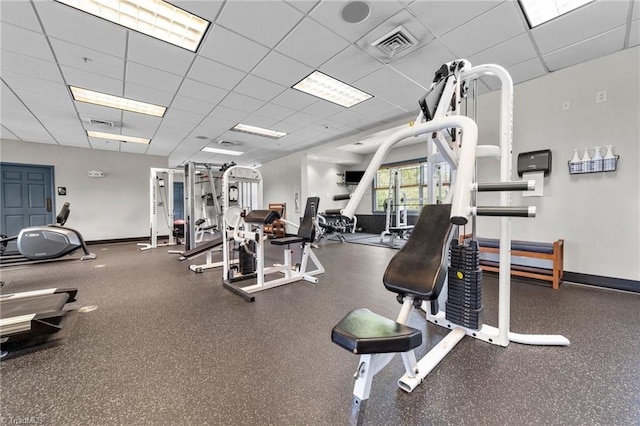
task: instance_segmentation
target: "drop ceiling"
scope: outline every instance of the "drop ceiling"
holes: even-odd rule
[[[530,30],[517,1],[449,1],[403,0],[367,1],[371,10],[367,19],[357,24],[342,21],[341,10],[346,2],[333,0],[265,1],[175,1],[171,3],[212,22],[199,49],[195,53],[126,29],[51,0],[23,1],[1,1],[1,84],[0,136],[5,139],[169,157],[171,167],[188,161],[260,164],[296,152],[413,118],[418,114],[417,100],[432,81],[434,71],[444,62],[464,57],[475,64],[491,62],[507,67],[517,83],[636,45],[640,42],[640,0],[599,0]],[[375,96],[348,109],[290,88],[314,70],[321,71]],[[168,107],[164,117],[158,118],[73,101],[67,86],[71,85]],[[389,59],[371,44],[400,26],[415,38],[414,46]],[[238,122],[285,132],[289,135],[277,140],[229,131]],[[153,139],[149,145],[111,141],[87,137],[86,130],[105,131]],[[232,142],[222,146],[245,152],[237,157],[201,152],[205,146],[218,146],[220,141]],[[91,120],[113,122],[112,128],[91,124]],[[496,89],[483,83],[482,92]]]

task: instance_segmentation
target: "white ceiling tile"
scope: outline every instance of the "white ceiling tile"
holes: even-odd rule
[[[46,32],[50,36],[83,46],[115,56],[122,56],[125,51],[126,36],[127,30],[123,27],[57,2],[43,2],[39,1],[34,3]]]
[[[390,65],[426,88],[430,87],[433,80],[435,72],[439,69],[441,65],[450,61],[457,59],[438,39],[433,41],[407,56]]]
[[[473,56],[467,59],[474,65],[489,64],[495,64],[507,67],[527,60],[537,56],[535,49],[527,33],[523,34]]]
[[[284,119],[283,121],[292,123],[304,126],[310,125],[320,120],[320,118],[303,112],[298,112]]]
[[[2,58],[1,65],[2,72],[10,72],[19,73],[24,75],[56,82],[62,82],[59,69],[55,63],[24,55],[13,52],[2,50],[1,55]]]
[[[175,92],[181,84],[183,77],[177,75],[141,65],[134,62],[128,61],[126,68],[126,82],[131,82],[140,85],[166,91]]]
[[[631,23],[630,28],[630,33],[629,38],[628,47],[632,47],[637,45],[640,44],[640,20],[636,20]],[[640,9],[640,6],[637,8]]]
[[[314,68],[316,68],[329,59],[337,54],[349,45],[347,41],[328,30],[321,25],[309,18],[305,18],[303,22],[296,27],[282,42],[277,45],[276,50]]]
[[[156,132],[158,130],[162,120],[161,118],[125,111],[123,113],[121,133],[126,135],[133,136],[151,138]]]
[[[165,112],[163,119],[163,126],[167,126],[171,125],[177,128],[183,128],[191,126],[192,127],[203,121],[203,117],[201,115],[179,110],[175,110],[170,108]]]
[[[398,87],[393,90],[384,92],[379,95],[381,98],[394,105],[401,106],[405,105],[409,103],[415,105],[414,109],[418,107],[418,99],[424,95],[425,90],[421,87],[411,82]]]
[[[293,86],[315,70],[313,68],[291,59],[284,55],[275,51],[271,51],[261,63],[253,70],[251,74],[282,85],[288,87]]]
[[[211,137],[214,137],[223,133],[237,124],[239,124],[234,120],[215,118],[217,117],[208,116],[196,127],[192,133],[198,135],[207,135]]]
[[[110,55],[90,49],[86,47],[55,39],[51,39],[52,46],[56,53],[56,57],[59,64],[64,65],[87,72],[117,79],[122,79],[124,75],[124,59],[120,57]]]
[[[350,84],[359,79],[383,67],[384,65],[369,55],[363,52],[357,46],[350,46],[322,65],[319,70],[326,73],[339,80]]]
[[[62,81],[62,79],[55,81],[47,80],[28,76],[18,72],[13,72],[2,70],[2,79],[14,90],[19,91],[41,93],[46,93],[53,97],[70,98],[71,96],[67,87]]]
[[[252,75],[249,75],[233,89],[235,92],[256,98],[265,101],[269,101],[284,91],[286,88],[282,86]]]
[[[132,143],[127,143],[121,142],[120,147],[120,152],[142,154],[146,153],[149,147],[150,146],[146,144]]]
[[[214,85],[218,87],[230,90],[234,88],[245,76],[245,72],[240,71],[217,62],[201,57],[197,57],[189,72],[188,77],[194,80],[204,83]]]
[[[271,103],[265,105],[256,111],[256,114],[260,115],[277,120],[282,120],[296,112],[295,110],[281,106]]]
[[[231,122],[239,123],[250,114],[246,112],[222,106],[217,106],[208,116],[217,119],[227,120]]]
[[[172,0],[171,4],[211,22],[213,22],[217,16],[224,2],[223,0]]]
[[[55,119],[43,121],[43,125],[61,144],[66,145],[66,138],[72,138],[86,141],[86,133],[83,128],[79,123],[76,117],[64,117]]]
[[[235,2],[231,1],[226,3],[219,18],[217,23],[264,45],[268,47],[273,47],[301,20],[304,15],[293,7],[285,3],[269,1],[245,1]]]
[[[548,53],[601,33],[624,24],[627,19],[629,4],[625,1],[595,1],[567,14],[532,29],[533,36],[542,54]]]
[[[330,116],[334,115],[340,112],[347,110],[347,108],[325,100],[319,100],[319,101],[305,108],[302,112],[321,118],[326,118]]]
[[[289,134],[291,134],[307,126],[306,125],[299,122],[285,121],[280,121],[275,125],[279,130],[280,131],[285,132]]]
[[[307,13],[315,7],[320,1],[318,0],[286,0],[286,2],[302,12],[306,14]]]
[[[75,102],[75,106],[78,113],[82,120],[86,121],[90,119],[93,119],[109,121],[120,124],[122,118],[122,111],[114,108],[110,108],[103,106],[96,105],[80,102]]]
[[[147,148],[146,154],[149,155],[165,156],[169,156],[172,150],[173,150],[173,146],[164,145],[157,143],[155,138]],[[171,163],[168,167],[172,167]]]
[[[408,80],[389,66],[386,66],[354,82],[353,85],[359,89],[375,96],[379,93],[389,91],[396,87],[402,86],[408,82]]]
[[[351,125],[358,122],[362,121],[365,117],[361,114],[356,112],[349,109],[345,109],[347,110],[343,110],[336,114],[328,117],[330,120],[343,125]]]
[[[54,58],[46,38],[42,33],[32,31],[16,26],[4,22],[0,27],[1,41],[1,46],[3,50],[15,52],[25,55],[34,57],[51,62],[55,62]]]
[[[472,0],[464,0],[462,1],[417,1],[411,4],[409,8],[422,23],[435,35],[441,36],[462,25],[474,18],[484,13],[497,6],[505,0],[486,0],[482,1]]]
[[[272,127],[277,123],[278,120],[262,116],[256,114],[252,114],[244,119],[242,123],[244,124],[270,129],[278,131],[278,129]]]
[[[336,33],[349,40],[355,41],[375,28],[402,9],[402,5],[394,0],[389,0],[385,1],[371,1],[367,2],[370,7],[369,16],[362,22],[353,24],[347,22],[342,19],[341,12],[346,2],[334,1],[322,1],[310,14],[311,17]]]
[[[97,138],[89,138],[90,143],[92,148],[95,149],[110,151],[114,151],[119,152],[120,150],[120,146],[121,142],[101,139]]]
[[[440,39],[452,52],[460,57],[465,58],[504,42],[525,32],[526,30],[525,24],[517,8],[517,3],[513,2],[506,2],[492,9],[488,12],[473,20],[459,27],[454,31],[447,34]]]
[[[169,107],[171,109],[175,109],[188,112],[205,117],[216,105],[208,102],[186,97],[179,95],[177,95]]]
[[[636,20],[640,19],[640,0],[633,0],[633,9],[631,18],[632,20]]]
[[[47,118],[51,117],[55,119],[67,116],[71,116],[77,120],[77,114],[72,100],[67,97],[61,97],[51,96],[47,93],[25,92],[17,90],[15,92],[29,109],[37,115],[42,115]],[[44,122],[45,118],[41,118]]]
[[[180,88],[179,94],[184,96],[209,102],[213,104],[217,104],[227,95],[227,91],[214,86],[189,79],[185,79]]]
[[[47,140],[50,142],[54,142],[33,114],[29,111],[18,97],[2,83],[0,95],[0,105],[2,113],[0,117],[3,126],[16,135],[21,139],[30,140],[23,135],[38,134],[40,140]]]
[[[158,105],[166,106],[170,104],[174,96],[174,92],[168,92],[148,87],[143,86],[126,81],[125,86],[124,97],[136,100],[143,100],[146,102]]]
[[[376,113],[393,109],[395,107],[382,99],[375,98],[371,98],[354,106],[349,109],[353,111],[360,113],[366,116],[369,116]]]
[[[583,41],[553,52],[543,56],[543,59],[551,71],[553,71],[583,62],[613,53],[623,48],[626,31],[626,25],[615,29]]]
[[[252,113],[265,104],[265,102],[249,96],[247,96],[233,92],[232,92],[222,101],[221,101],[219,105],[238,110],[247,112],[248,113]]]
[[[7,128],[4,126],[0,124],[0,138],[3,139],[12,140],[16,140],[20,139],[19,136],[12,132]]]
[[[297,110],[301,110],[310,105],[317,102],[317,98],[308,94],[299,91],[294,89],[286,89],[285,91],[273,99],[272,98],[271,103],[283,106]]]
[[[80,70],[66,66],[61,66],[66,81],[69,85],[110,94],[117,96],[123,96],[123,85],[121,79],[115,79]],[[145,99],[137,99],[143,101]]]
[[[508,68],[507,70],[510,74],[513,80],[514,84],[516,84],[539,77],[547,73],[545,68],[539,58],[534,58],[532,59]],[[493,87],[499,88],[499,83],[491,79]]]
[[[31,2],[21,1],[0,1],[0,20],[3,22],[10,23],[34,31],[42,32],[42,29],[34,11]]]
[[[220,26],[215,26],[210,32],[207,38],[200,48],[199,55],[247,72],[254,68],[268,53],[269,49],[257,43],[228,30]]]
[[[195,55],[193,52],[136,32],[130,30],[128,40],[127,59],[134,62],[171,73],[179,75],[184,75],[190,67]]]

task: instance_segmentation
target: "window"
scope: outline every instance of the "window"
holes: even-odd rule
[[[417,214],[424,205],[428,204],[428,200],[432,199],[434,203],[442,203],[446,197],[450,183],[451,174],[449,165],[445,162],[437,164],[431,168],[425,158],[405,163],[384,165],[377,171],[373,185],[373,213],[385,213],[385,201],[393,199],[396,179],[399,185],[399,195],[398,205],[413,214]],[[429,178],[430,168],[433,175],[433,193],[429,194]]]

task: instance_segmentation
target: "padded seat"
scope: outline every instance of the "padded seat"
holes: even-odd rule
[[[332,330],[332,341],[338,345],[356,354],[388,353],[397,352],[405,352],[420,346],[422,342],[422,335],[421,331],[379,315],[367,309],[359,309],[353,311],[343,318]]]
[[[301,243],[305,241],[305,239],[300,237],[295,236],[291,236],[291,237],[278,238],[276,239],[270,240],[271,244],[276,245],[280,245],[280,246],[298,243]]]

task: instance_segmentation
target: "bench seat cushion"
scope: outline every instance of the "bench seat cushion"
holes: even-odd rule
[[[367,309],[359,309],[353,311],[343,318],[332,330],[332,341],[342,347],[356,354],[386,353],[397,352],[406,352],[419,346],[422,342],[422,335],[421,331],[374,313]]]
[[[549,254],[553,254],[554,244],[552,243],[547,243],[526,241],[516,240],[511,240],[511,249],[514,250],[532,252]],[[499,248],[499,240],[490,238],[478,238],[477,241],[481,247]]]

